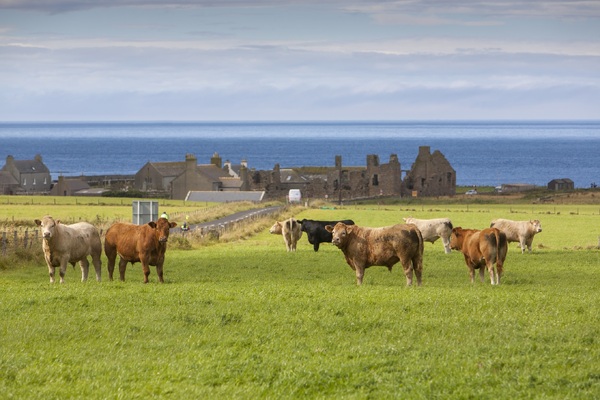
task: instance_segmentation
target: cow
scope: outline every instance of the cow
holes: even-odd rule
[[[460,227],[453,228],[450,240],[450,245],[452,249],[462,251],[466,264],[469,269],[471,283],[474,283],[474,270],[478,268],[481,281],[484,282],[484,267],[487,267],[492,285],[499,285],[503,271],[503,267],[506,257],[508,249],[508,245],[506,236],[503,232],[496,228],[487,228],[482,230],[470,229],[464,229]],[[494,264],[496,264],[496,269],[494,272]]]
[[[144,275],[144,283],[148,283],[148,277],[150,273],[150,266],[156,266],[158,278],[160,283],[164,283],[163,274],[163,267],[165,255],[170,229],[176,227],[178,223],[170,222],[164,218],[159,218],[156,222],[152,221],[143,225],[137,225],[118,222],[112,225],[106,232],[104,248],[108,261],[108,268],[109,278],[112,282],[117,253],[120,257],[119,266],[120,280],[124,282],[127,263],[132,263],[141,262]]]
[[[386,266],[391,273],[394,264],[400,261],[405,273],[407,285],[412,285],[414,272],[419,286],[421,285],[423,264],[423,239],[421,233],[415,225],[409,224],[400,224],[388,227],[372,228],[346,224],[338,221],[334,226],[328,225],[324,228],[332,234],[332,243],[342,251],[349,266],[355,271],[357,285],[362,285],[365,269],[371,266]]]
[[[337,222],[342,222],[347,225],[354,225],[354,221],[351,220],[325,221],[304,219],[297,222],[301,223],[301,230],[307,233],[308,240],[311,245],[312,243],[315,253],[319,250],[320,243],[332,243],[332,234],[324,228],[328,225],[334,226]]]
[[[89,269],[89,262],[87,258],[90,255],[96,272],[96,281],[101,282],[101,260],[102,246],[99,232],[94,226],[86,222],[81,222],[69,225],[62,224],[59,220],[54,220],[51,216],[47,215],[40,220],[35,218],[35,224],[41,227],[43,241],[42,246],[49,272],[50,282],[55,283],[55,268],[60,266],[60,283],[64,283],[64,278],[68,262],[74,267],[75,263],[79,262],[82,275],[82,282],[87,280]]]
[[[420,231],[423,237],[423,240],[428,242],[433,243],[439,238],[441,238],[446,255],[451,252],[450,243],[450,237],[453,227],[451,220],[448,218],[426,219],[420,219],[408,217],[403,219],[406,224],[415,224]]]
[[[491,222],[490,226],[501,230],[506,235],[508,242],[519,242],[523,255],[526,247],[530,253],[532,250],[532,242],[535,235],[536,234],[543,231],[540,220],[516,221],[505,219],[496,219]]]
[[[301,238],[302,234],[300,223],[293,218],[290,218],[282,222],[276,221],[269,231],[272,234],[278,234],[282,235],[288,252],[292,251],[296,251],[297,243],[300,238]]]

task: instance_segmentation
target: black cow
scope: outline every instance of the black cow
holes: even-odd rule
[[[337,222],[342,222],[347,225],[354,225],[354,221],[350,220],[331,221],[327,221],[311,220],[306,219],[297,221],[301,224],[301,230],[307,233],[309,243],[313,244],[314,250],[316,253],[319,249],[319,244],[323,242],[332,243],[332,234],[325,229],[325,226],[329,225],[334,226]]]

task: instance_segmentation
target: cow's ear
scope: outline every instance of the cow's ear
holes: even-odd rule
[[[170,228],[173,228],[177,226],[177,223],[175,222],[171,222],[170,224]]]
[[[42,224],[41,220],[37,219],[36,219],[33,221],[37,224],[35,225],[41,226],[41,222]]]
[[[327,231],[331,233],[332,231],[333,233],[333,227],[330,225],[326,225],[325,228]]]
[[[150,221],[148,224],[150,227],[154,229],[155,227],[156,229],[156,223],[154,221]]]
[[[346,227],[346,231],[347,233],[351,233],[356,225],[347,225]]]
[[[57,224],[57,225],[61,223],[61,220],[57,220],[56,219],[55,224]]]

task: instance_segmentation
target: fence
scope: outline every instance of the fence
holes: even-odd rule
[[[34,243],[40,243],[40,231],[37,229],[32,229],[26,228],[24,232],[19,230],[15,230],[11,232],[4,231],[1,233],[0,246],[0,254],[5,257],[9,251],[14,251],[19,248],[26,249],[31,248]]]
[[[187,232],[181,231],[180,226],[174,229],[172,233],[184,235],[191,233],[195,233],[203,237],[207,235],[217,240],[224,233],[238,229],[244,225],[252,222],[264,217],[278,215],[282,210],[278,207],[266,208],[268,209],[255,210],[238,217],[232,216],[228,217],[209,223],[201,224],[197,225]],[[25,249],[31,248],[35,244],[41,248],[40,244],[41,240],[40,229],[31,228],[27,228],[23,231],[16,228],[13,232],[1,231],[0,246],[0,255],[5,256],[10,252],[20,248]],[[100,235],[103,239],[103,230],[99,228]]]

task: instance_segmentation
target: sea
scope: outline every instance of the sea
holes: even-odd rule
[[[234,164],[246,161],[250,169],[271,170],[277,163],[282,168],[309,166],[335,166],[335,155],[341,155],[343,166],[366,166],[367,155],[378,154],[380,163],[388,163],[391,154],[397,155],[403,170],[410,170],[421,146],[429,146],[432,153],[438,149],[455,169],[458,186],[496,186],[509,183],[527,183],[545,187],[552,179],[567,178],[573,180],[576,188],[588,188],[600,183],[600,121],[469,121],[337,122],[199,122],[37,123],[0,123],[0,166],[9,154],[18,160],[29,160],[39,153],[55,180],[60,176],[134,174],[147,162],[183,161],[188,153],[195,154],[199,164],[208,164],[214,153]]]

